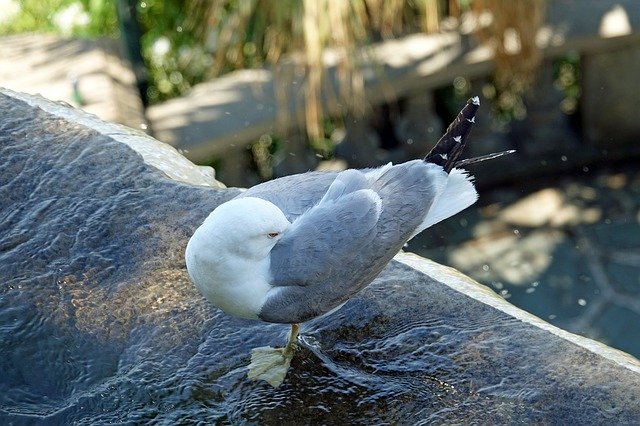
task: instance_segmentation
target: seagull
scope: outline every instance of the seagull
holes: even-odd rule
[[[499,157],[514,151],[506,151],[459,161],[480,102],[478,96],[469,100],[443,136],[425,158],[368,169],[350,169],[340,172],[310,172],[283,177],[254,186],[213,210],[191,237],[186,248],[185,259],[191,280],[204,297],[216,307],[236,317],[291,325],[291,331],[285,348],[255,348],[252,352],[248,378],[265,380],[273,386],[281,384],[289,367],[301,323],[337,310],[356,294],[372,282],[409,240],[422,231],[472,205],[478,198],[471,176],[459,166]]]

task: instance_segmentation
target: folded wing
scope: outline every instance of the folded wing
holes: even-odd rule
[[[273,249],[271,255],[271,269],[273,289],[269,292],[260,314],[261,319],[272,322],[302,322],[328,312],[343,303],[371,282],[402,247],[424,220],[431,205],[446,185],[447,174],[437,165],[417,160],[396,166],[389,166],[382,170],[364,171],[348,170],[339,174],[316,205],[297,218],[284,236]]]
[[[287,232],[271,251],[272,286],[310,286],[321,283],[334,272],[334,268],[342,266],[358,253],[360,248],[369,244],[376,234],[375,229],[381,213],[381,200],[377,193],[368,187],[368,182],[361,172],[354,170],[347,170],[337,177],[319,203],[297,218]]]

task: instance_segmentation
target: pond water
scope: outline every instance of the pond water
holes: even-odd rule
[[[474,207],[425,232],[409,243],[408,250],[456,268],[488,286],[514,304],[561,328],[594,338],[640,358],[640,329],[634,325],[640,323],[640,175],[636,162],[588,168],[570,175],[536,180],[480,192],[479,207]]]

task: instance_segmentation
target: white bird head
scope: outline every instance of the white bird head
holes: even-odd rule
[[[254,197],[246,197],[229,201],[218,206],[206,219],[201,226],[197,229],[188,245],[197,245],[200,251],[207,246],[219,255],[226,253],[232,253],[247,259],[261,259],[265,258],[281,236],[291,225],[280,209],[270,202]]]
[[[218,206],[195,232],[188,243],[185,256],[188,271],[194,284],[209,301],[224,311],[243,318],[257,319],[264,297],[270,288],[269,277],[270,251],[291,225],[281,210],[273,204],[262,199],[251,197],[246,197],[229,201]]]

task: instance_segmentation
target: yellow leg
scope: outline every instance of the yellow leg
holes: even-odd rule
[[[289,337],[286,345],[284,349],[285,356],[291,355],[297,341],[297,337],[299,332],[300,325],[296,323],[295,323],[291,325],[291,329]]]

